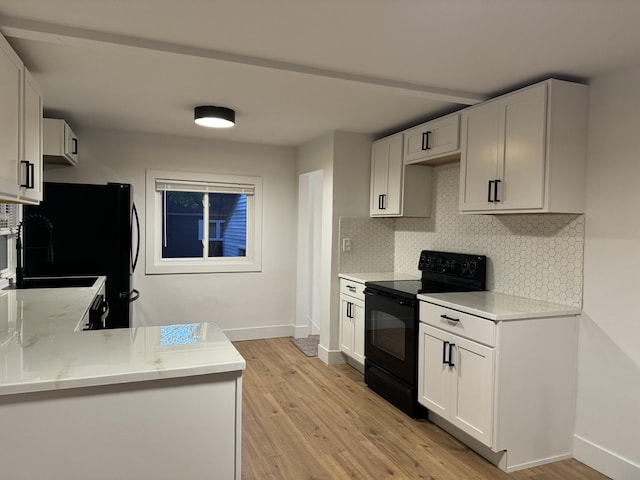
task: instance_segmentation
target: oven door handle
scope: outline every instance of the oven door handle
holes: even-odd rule
[[[375,296],[380,294],[367,288],[366,287],[363,291],[364,294],[366,295]]]

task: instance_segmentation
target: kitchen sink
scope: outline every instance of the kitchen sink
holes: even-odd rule
[[[92,287],[98,278],[97,276],[87,276],[77,277],[69,276],[67,277],[36,277],[24,278],[22,286],[14,285],[14,288],[20,289],[43,288],[84,287]]]

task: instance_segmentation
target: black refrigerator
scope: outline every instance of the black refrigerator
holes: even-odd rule
[[[139,292],[133,288],[133,276],[139,253],[139,221],[133,198],[132,185],[118,183],[92,184],[58,183],[44,182],[43,199],[39,205],[24,206],[23,217],[23,265],[24,277],[94,275],[106,275],[106,299],[109,304],[109,313],[106,319],[106,328],[130,327],[132,316],[132,304],[139,296]],[[28,218],[47,218],[48,223],[40,221],[29,221]]]

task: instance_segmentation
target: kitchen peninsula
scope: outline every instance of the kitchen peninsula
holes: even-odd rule
[[[0,457],[3,478],[20,479],[46,478],[51,479],[240,479],[240,467],[242,371],[246,362],[214,322],[108,330],[74,331],[104,282],[103,276],[91,287],[18,290],[0,290]]]

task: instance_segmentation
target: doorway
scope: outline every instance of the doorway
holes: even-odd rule
[[[321,300],[320,295],[322,290],[320,285],[321,255],[321,249],[323,185],[324,174],[323,169],[299,175],[298,224],[297,291],[296,300],[296,320],[294,338],[300,338],[320,334],[321,310]]]

